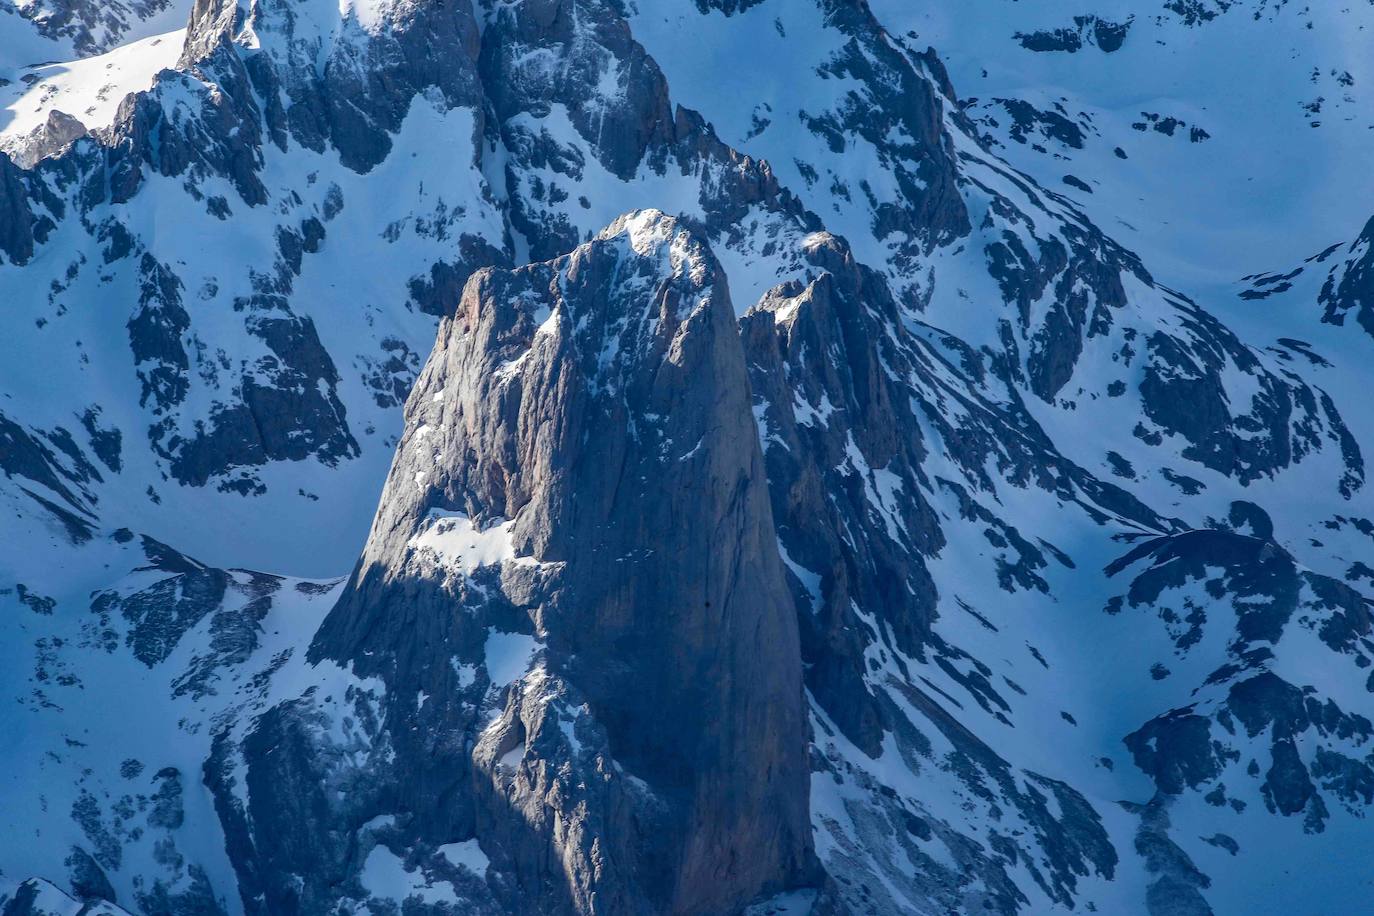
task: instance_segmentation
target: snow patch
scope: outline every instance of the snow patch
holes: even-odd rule
[[[485,665],[493,686],[505,686],[525,674],[529,669],[533,657],[539,646],[534,636],[517,633],[506,633],[493,630],[488,635],[484,649]]]
[[[490,864],[489,858],[481,849],[477,839],[471,839],[463,842],[447,844],[439,847],[438,852],[454,866],[466,868],[479,876],[485,876]]]
[[[482,567],[516,559],[510,535],[514,521],[503,521],[484,530],[479,530],[465,513],[431,510],[427,517],[422,531],[407,543],[412,550],[424,550],[433,554],[441,565],[469,574]],[[416,472],[417,485],[423,480],[424,472]]]
[[[411,896],[419,896],[425,903],[454,902],[456,898],[451,888],[436,887],[426,882],[420,873],[407,871],[403,860],[384,846],[377,845],[368,855],[358,880],[372,897],[402,901]]]
[[[519,768],[518,767],[523,760],[525,755],[526,747],[525,742],[521,743],[501,757],[498,761],[499,765],[511,769]]]

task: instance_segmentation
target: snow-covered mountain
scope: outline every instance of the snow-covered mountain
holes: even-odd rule
[[[1374,442],[1367,361],[1374,321],[1364,34],[1374,7],[1247,0],[936,0],[475,0],[255,0],[90,4],[0,3],[0,540],[0,730],[0,914],[903,913],[1329,913],[1364,908],[1374,795],[1374,532],[1364,455]]]
[[[63,63],[120,49],[146,38],[184,26],[191,4],[188,0],[5,0],[0,5],[0,68],[57,62]]]

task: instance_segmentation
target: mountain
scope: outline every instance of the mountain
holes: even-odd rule
[[[1362,180],[1365,6],[1306,8],[1263,0],[928,3],[792,0],[479,0],[196,0],[195,5],[16,3],[0,52],[0,289],[6,308],[0,395],[4,773],[0,785],[0,914],[876,913],[1271,913],[1359,911],[1374,802],[1374,581],[1367,485],[1371,247]]]
[[[0,68],[69,61],[87,58],[135,44],[141,39],[184,26],[191,4],[185,0],[111,0],[107,3],[88,0],[5,0],[0,6],[0,22],[5,22],[4,35],[0,40]]]

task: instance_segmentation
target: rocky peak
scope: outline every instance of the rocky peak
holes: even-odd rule
[[[812,878],[800,658],[796,620],[777,546],[740,340],[722,272],[708,248],[674,219],[652,210],[627,214],[567,256],[513,270],[482,270],[471,279],[407,405],[407,426],[363,558],[312,651],[386,678],[395,694],[407,695],[450,671],[474,646],[496,693],[500,693],[492,635],[478,641],[475,620],[528,633],[543,646],[484,724],[469,713],[462,727],[477,738],[473,761],[479,836],[509,861],[528,897],[583,911],[721,913]],[[588,758],[564,748],[574,773],[597,782],[599,795],[574,808],[544,769],[563,752],[535,749],[549,740],[548,704],[570,703],[577,746],[603,734],[595,777]],[[564,866],[539,875],[524,871],[551,846]]]
[[[59,154],[73,142],[87,135],[88,131],[78,119],[58,109],[52,109],[45,120],[26,135],[15,138],[5,144],[6,151],[17,165],[23,168],[31,168],[39,161]]]

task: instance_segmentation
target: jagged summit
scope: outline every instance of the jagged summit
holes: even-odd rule
[[[809,837],[801,666],[795,618],[773,527],[741,346],[722,272],[707,246],[671,216],[646,209],[625,215],[565,257],[512,270],[485,269],[472,276],[407,404],[407,426],[363,558],[311,651],[381,676],[392,695],[436,697],[417,712],[408,699],[391,706],[383,722],[407,771],[435,767],[410,736],[418,724],[428,738],[472,749],[470,761],[448,763],[428,780],[402,779],[400,798],[461,834],[477,833],[495,868],[507,868],[526,895],[551,907],[636,912],[726,913],[769,893],[819,881]],[[525,639],[535,654],[510,669],[507,698],[467,702],[455,666],[477,666],[477,686],[498,684],[496,644]],[[564,865],[552,876],[534,868],[548,846]],[[455,805],[437,803],[470,781],[476,798]]]

